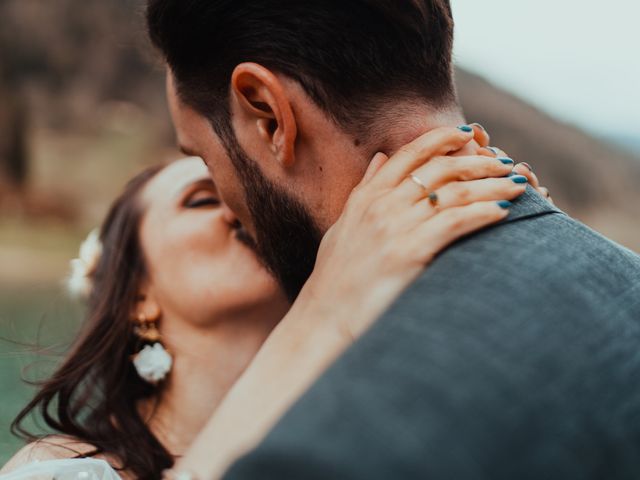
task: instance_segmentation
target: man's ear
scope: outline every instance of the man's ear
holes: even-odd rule
[[[297,135],[297,125],[293,112],[290,99],[280,79],[269,70],[259,64],[248,62],[237,65],[232,73],[231,84],[231,90],[239,106],[249,122],[255,122],[258,136],[283,166],[288,167],[295,163],[294,148]]]

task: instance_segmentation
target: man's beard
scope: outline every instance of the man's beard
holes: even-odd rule
[[[238,233],[238,238],[256,251],[263,264],[277,279],[290,301],[294,301],[313,270],[322,235],[320,230],[304,205],[263,176],[257,165],[244,151],[237,141],[235,134],[231,132],[231,138],[225,134],[227,150],[242,182],[248,207],[253,219],[256,236],[255,242],[251,240],[248,234],[241,229]]]

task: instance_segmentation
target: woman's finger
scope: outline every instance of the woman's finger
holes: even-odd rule
[[[523,162],[516,165],[513,170],[514,173],[525,176],[528,180],[531,186],[537,189],[539,186],[539,180],[538,178],[529,165]]]
[[[388,161],[389,157],[385,154],[381,152],[377,152],[374,156],[369,165],[364,175],[362,180],[358,186],[362,186],[370,181],[384,164]]]
[[[412,242],[409,247],[416,253],[421,252],[423,264],[427,264],[443,249],[463,236],[500,221],[507,217],[510,201],[490,202],[477,202],[465,206],[446,209],[432,217],[417,228],[411,237]]]
[[[555,204],[550,194],[549,190],[545,187],[538,187],[537,190],[540,194],[546,198],[552,205],[556,205]]]
[[[377,173],[369,182],[371,186],[379,189],[394,187],[400,183],[408,175],[414,170],[435,156],[444,156],[461,149],[474,138],[474,129],[465,125],[461,127],[442,127],[434,129],[419,137],[410,143],[404,146],[397,152],[379,169]]]
[[[472,123],[468,125],[473,128],[474,132],[474,139],[480,147],[485,147],[489,146],[490,142],[490,136],[486,130],[481,124],[477,123]]]
[[[510,158],[508,154],[503,150],[499,148],[491,146],[484,146],[484,147],[480,149],[481,154],[485,154],[489,156],[501,158]]]
[[[427,218],[437,212],[445,209],[467,205],[478,202],[489,201],[512,200],[520,196],[525,192],[527,185],[526,177],[522,176],[513,176],[515,177],[497,178],[489,178],[464,182],[451,182],[436,190],[436,197],[435,201],[429,198],[417,203],[415,206],[424,210]]]
[[[524,162],[521,162],[514,167],[514,173],[525,176],[528,180],[530,185],[534,188],[552,204],[554,204],[553,200],[551,197],[547,188],[540,186],[539,180],[537,176],[533,171],[532,167],[528,164]]]
[[[463,182],[450,182],[436,191],[435,201],[431,198],[426,198],[416,203],[412,208],[412,221],[415,223],[424,221],[444,210],[450,208],[463,206],[478,202],[508,200],[514,200],[525,192],[527,186],[526,177],[519,176],[519,178],[511,177],[496,179],[492,178]]]
[[[466,181],[487,178],[505,177],[512,171],[513,161],[482,156],[463,156],[461,157],[437,157],[407,176],[402,184],[396,188],[400,195],[414,202],[426,197],[439,188],[452,181]]]

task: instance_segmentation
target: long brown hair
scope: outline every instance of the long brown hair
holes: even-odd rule
[[[24,429],[23,421],[32,413],[39,413],[48,427],[57,432],[76,438],[93,446],[95,450],[82,456],[106,454],[116,459],[122,469],[130,472],[140,479],[159,479],[163,470],[173,465],[173,457],[154,436],[141,416],[137,407],[139,400],[157,397],[160,387],[155,387],[142,380],[133,368],[130,358],[140,347],[140,342],[134,333],[131,318],[140,283],[146,272],[143,252],[139,241],[139,227],[143,212],[140,197],[141,189],[164,167],[160,165],[148,168],[129,181],[121,195],[113,203],[101,228],[100,234],[103,250],[93,276],[93,286],[88,302],[87,319],[69,354],[51,378],[41,383],[39,390],[34,397],[18,415],[11,426],[12,432],[30,441],[41,438]]]

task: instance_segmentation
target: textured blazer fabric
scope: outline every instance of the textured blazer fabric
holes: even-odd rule
[[[462,240],[444,252],[400,298],[351,348],[340,357],[287,413],[256,449],[237,461],[224,476],[227,480],[259,479],[562,479],[640,479],[640,257],[558,211],[529,188],[505,222]]]

